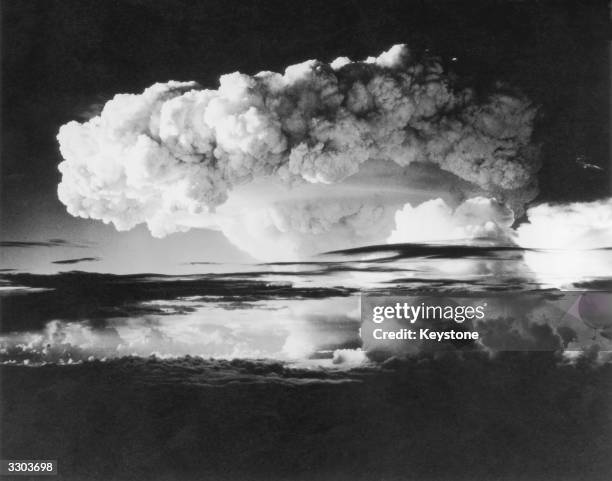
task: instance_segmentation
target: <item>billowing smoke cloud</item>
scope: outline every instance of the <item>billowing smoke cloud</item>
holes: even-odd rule
[[[343,57],[328,64],[313,60],[288,67],[283,74],[265,71],[253,76],[237,73],[221,76],[218,90],[203,89],[195,82],[170,82],[152,86],[139,95],[117,95],[105,105],[100,115],[84,123],[71,122],[61,127],[58,137],[64,161],[58,166],[63,176],[57,193],[72,215],[112,222],[120,231],[145,222],[156,237],[197,226],[219,229],[240,246],[260,258],[296,256],[317,247],[316,239],[353,244],[386,239],[391,231],[395,210],[411,200],[409,190],[443,189],[457,200],[486,192],[518,209],[535,195],[534,172],[538,169],[537,149],[530,141],[536,109],[525,97],[499,85],[485,96],[468,89],[456,89],[436,58],[416,59],[405,45],[397,45],[378,57],[355,63]],[[393,189],[385,182],[385,171],[396,173]],[[430,182],[414,181],[424,171],[415,165],[424,165]],[[354,179],[361,179],[351,193],[337,187],[355,185]],[[265,247],[272,240],[279,245],[272,253]],[[363,184],[365,180],[371,191],[364,193]]]
[[[415,207],[407,204],[395,214],[396,227],[389,237],[388,242],[393,243],[413,242],[450,241],[470,241],[476,238],[483,238],[499,240],[507,240],[512,236],[510,227],[514,221],[514,214],[512,210],[495,200],[482,197],[475,197],[465,201],[454,209],[441,199],[427,201]]]

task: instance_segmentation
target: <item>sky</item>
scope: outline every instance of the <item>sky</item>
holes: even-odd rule
[[[138,93],[155,82],[173,80],[194,80],[206,87],[217,88],[219,75],[238,70],[250,74],[263,70],[283,71],[286,66],[314,57],[328,62],[339,56],[358,58],[376,55],[397,43],[406,43],[418,51],[430,50],[441,56],[454,74],[477,86],[502,79],[517,86],[540,107],[533,138],[542,144],[539,201],[591,200],[609,193],[609,173],[581,167],[576,158],[604,168],[608,162],[609,111],[602,99],[608,96],[609,56],[606,1],[559,6],[551,2],[472,2],[468,10],[455,2],[420,2],[418,6],[399,1],[365,3],[316,1],[290,6],[285,2],[271,1],[257,7],[245,1],[228,10],[223,1],[204,2],[127,0],[116,2],[70,1],[23,2],[7,0],[2,5],[2,154],[0,234],[2,243],[0,268],[46,273],[73,269],[104,272],[183,272],[190,261],[242,264],[254,259],[227,241],[221,233],[200,228],[158,239],[151,237],[143,225],[124,233],[94,220],[71,217],[57,198],[58,165],[61,160],[56,136],[60,126],[71,120],[83,121],[98,113],[101,105],[117,93]]]

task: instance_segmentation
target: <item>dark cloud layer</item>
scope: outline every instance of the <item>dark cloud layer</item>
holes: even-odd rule
[[[354,256],[362,254],[380,254],[383,259],[377,259],[379,262],[384,261],[392,261],[400,259],[407,259],[420,257],[424,258],[439,259],[456,259],[469,257],[474,258],[493,259],[507,257],[513,253],[519,253],[526,250],[520,247],[510,245],[506,246],[451,245],[417,244],[408,244],[375,245],[330,252],[327,254],[340,254],[350,256]]]
[[[483,355],[427,357],[412,361],[389,361],[381,369],[333,373],[292,370],[274,363],[205,361],[187,358],[175,361],[132,359],[75,366],[31,368],[2,366],[4,389],[2,432],[5,452],[16,458],[40,457],[59,460],[63,480],[236,480],[318,479],[323,480],[461,480],[492,479],[507,481],[608,480],[612,469],[610,457],[612,366],[594,364],[587,355],[576,364],[565,364],[552,353],[508,353],[493,360]]]
[[[5,248],[23,248],[46,247],[69,247],[84,248],[88,247],[87,245],[75,243],[67,240],[61,239],[50,239],[46,241],[0,241],[0,247]]]
[[[537,287],[523,278],[505,276],[502,283],[488,277],[469,279],[448,278],[415,275],[411,267],[392,263],[399,260],[456,259],[464,257],[486,261],[501,261],[516,254],[517,249],[461,246],[428,246],[415,244],[388,246],[372,246],[342,252],[343,260],[334,259],[303,263],[260,264],[244,272],[234,272],[177,276],[149,274],[120,275],[74,271],[48,275],[4,272],[0,279],[3,284],[21,288],[5,292],[0,308],[2,318],[1,331],[38,329],[51,320],[92,320],[134,315],[161,314],[168,312],[145,302],[159,300],[179,300],[184,297],[205,296],[208,301],[220,302],[230,307],[237,304],[244,305],[254,301],[278,299],[316,299],[352,295],[360,291],[358,282],[350,282],[351,276],[381,274],[388,278],[375,290],[381,295],[401,289],[410,292],[440,288],[459,290],[504,291],[523,290]],[[97,260],[90,257],[55,261],[56,264],[66,265]],[[361,254],[377,254],[375,262],[362,261]],[[298,283],[302,279],[309,284]],[[186,306],[177,306],[181,311]]]
[[[54,261],[51,263],[56,264],[75,264],[85,262],[94,262],[102,260],[98,257],[82,257],[84,258],[67,259]]]
[[[272,282],[258,279],[257,276],[222,274],[171,276],[153,274],[117,275],[73,271],[51,275],[39,275],[23,273],[5,274],[1,279],[13,285],[33,290],[27,295],[5,296],[0,306],[2,322],[0,328],[2,332],[38,329],[52,319],[73,320],[101,320],[111,317],[133,316],[165,313],[159,308],[143,302],[156,300],[170,300],[193,296],[204,296],[216,302],[229,303],[247,303],[251,301],[277,299],[318,299],[337,296],[347,296],[354,293],[354,289],[339,287],[294,287],[288,282]]]

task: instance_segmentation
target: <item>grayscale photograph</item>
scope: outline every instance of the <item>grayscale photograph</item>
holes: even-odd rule
[[[0,306],[0,480],[133,481],[609,481],[612,477],[612,279],[611,12],[608,0],[0,0],[1,33]]]

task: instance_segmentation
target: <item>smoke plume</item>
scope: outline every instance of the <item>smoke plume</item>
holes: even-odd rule
[[[357,63],[342,57],[328,64],[313,59],[287,68],[284,73],[263,72],[250,76],[238,72],[221,76],[218,90],[205,89],[194,82],[157,83],[139,95],[121,94],[108,101],[99,115],[84,123],[71,122],[61,127],[58,138],[64,161],[58,166],[63,176],[57,193],[71,215],[111,222],[122,231],[145,222],[155,237],[195,227],[221,229],[233,242],[260,258],[296,256],[313,249],[320,243],[349,245],[386,239],[392,230],[395,211],[415,199],[415,188],[425,201],[440,195],[424,193],[443,188],[452,204],[477,195],[493,196],[518,211],[536,194],[537,148],[530,142],[536,109],[528,99],[506,86],[497,85],[485,95],[468,88],[457,88],[437,57],[416,58],[405,45],[397,45],[378,56]],[[280,245],[270,252],[270,240]],[[390,171],[395,179],[387,184]]]

